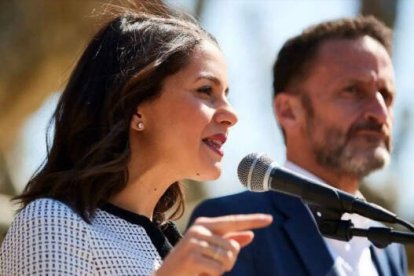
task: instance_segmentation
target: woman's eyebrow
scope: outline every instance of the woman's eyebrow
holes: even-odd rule
[[[221,86],[222,84],[220,80],[216,77],[213,75],[209,73],[201,73],[200,76],[197,77],[196,81],[197,81],[201,79],[205,79],[209,80],[213,82],[217,85]],[[226,97],[229,93],[229,87],[227,87],[225,91],[225,92]]]

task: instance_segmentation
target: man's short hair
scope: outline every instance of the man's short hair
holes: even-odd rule
[[[331,39],[355,39],[367,35],[373,38],[383,45],[386,50],[391,56],[392,40],[392,31],[382,22],[372,16],[357,16],[359,17],[347,18],[324,22],[310,27],[304,30],[301,34],[290,39],[284,44],[279,53],[273,68],[273,80],[274,98],[279,92],[286,91],[295,82],[304,80],[307,76],[308,70],[310,68],[320,46],[324,42]]]

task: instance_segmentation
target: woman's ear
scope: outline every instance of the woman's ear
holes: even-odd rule
[[[130,125],[131,128],[137,131],[142,131],[146,128],[145,127],[142,116],[139,112],[138,109],[135,114],[132,117]]]

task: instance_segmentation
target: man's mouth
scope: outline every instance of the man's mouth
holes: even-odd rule
[[[378,131],[368,130],[361,130],[355,133],[354,132],[354,137],[362,137],[366,144],[367,143],[373,146],[377,146],[381,145],[385,147],[388,150],[390,150],[390,146],[389,144],[390,138],[386,133]]]
[[[380,139],[385,139],[389,136],[385,133],[380,131],[368,130],[359,130],[357,133],[357,134],[362,135],[369,137]]]
[[[373,145],[378,144],[384,144],[389,150],[390,136],[389,129],[387,125],[374,122],[370,121],[362,121],[364,122],[359,122],[353,125],[349,133],[349,137],[363,137],[365,141]]]
[[[353,134],[363,134],[369,136],[374,136],[381,137],[385,138],[389,136],[389,132],[387,127],[385,126],[387,125],[371,122],[367,121],[369,122],[361,122],[356,124],[351,128],[350,133]]]
[[[222,134],[218,134],[202,139],[203,143],[207,145],[209,148],[220,156],[222,157],[224,154],[223,150],[221,148],[222,146],[225,142],[227,138],[226,139],[226,135]]]

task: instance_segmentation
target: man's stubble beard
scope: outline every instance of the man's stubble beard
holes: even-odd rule
[[[319,165],[327,169],[332,170],[342,175],[349,175],[361,178],[366,176],[372,172],[385,166],[390,161],[391,139],[390,135],[384,145],[378,146],[373,147],[367,146],[363,148],[356,146],[353,140],[356,132],[362,129],[367,129],[379,131],[384,131],[382,126],[377,123],[367,120],[354,123],[345,134],[340,128],[333,126],[325,126],[315,118],[313,107],[309,99],[305,99],[301,101],[304,104],[307,115],[306,124],[306,133],[312,148],[313,153],[316,161]],[[317,130],[322,130],[322,133],[318,135]]]

